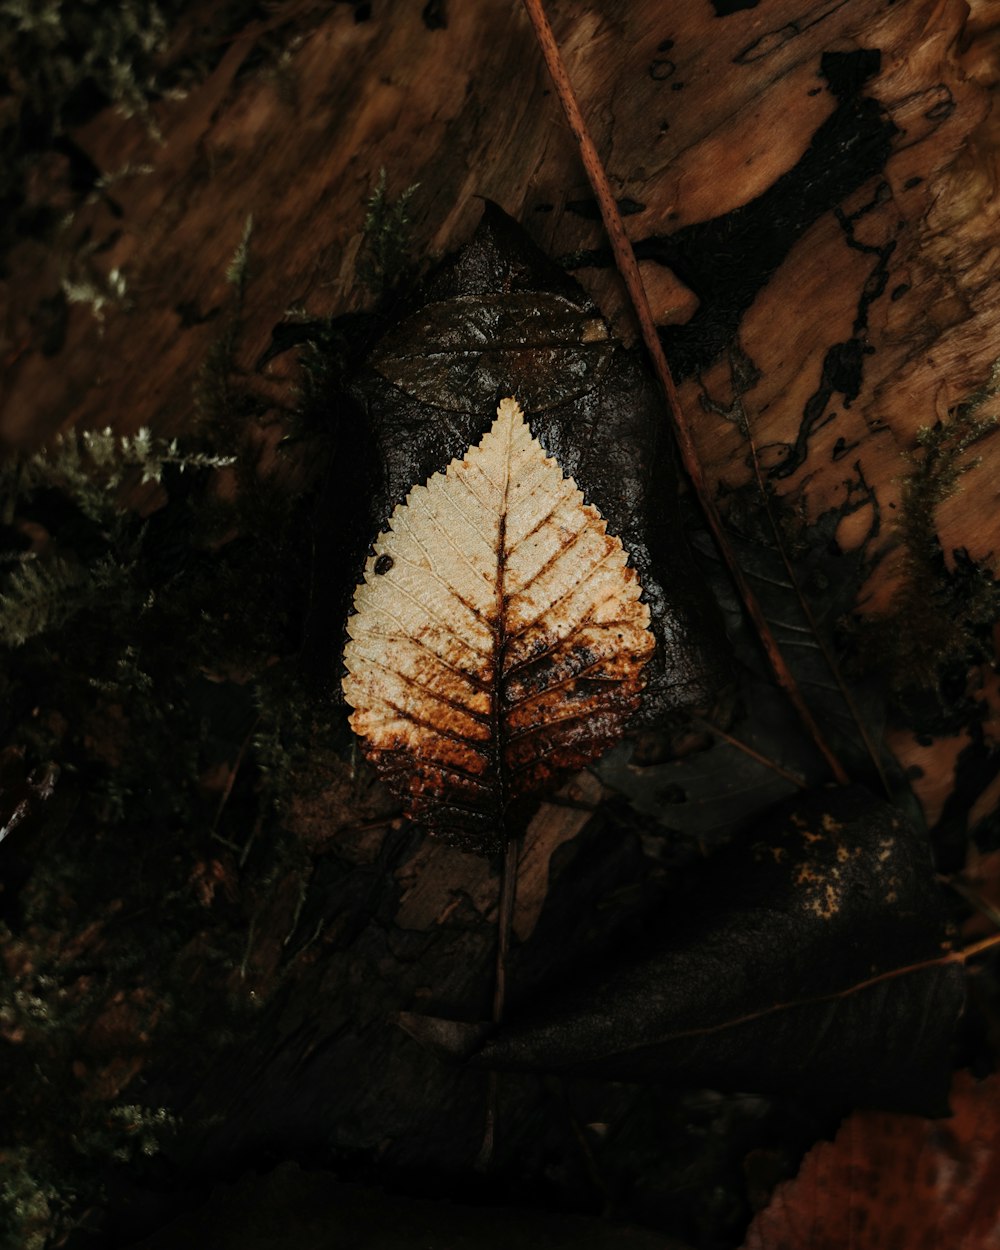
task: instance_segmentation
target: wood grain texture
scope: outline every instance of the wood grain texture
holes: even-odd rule
[[[157,105],[162,145],[137,122],[104,112],[72,137],[104,173],[152,166],[80,206],[56,249],[26,245],[3,284],[5,371],[0,437],[8,443],[32,442],[74,422],[180,431],[191,419],[192,389],[218,328],[211,323],[225,297],[224,269],[251,211],[256,222],[242,359],[249,366],[266,346],[270,327],[292,303],[322,315],[365,302],[353,276],[366,197],[384,166],[393,192],[420,181],[413,204],[418,255],[439,254],[467,238],[483,195],[497,199],[555,255],[602,246],[599,224],[578,210],[587,188],[518,4],[493,0],[474,8],[453,6],[445,29],[428,30],[412,5],[382,4],[375,20],[357,24],[346,5],[321,14],[302,4],[286,9],[289,53],[280,68],[242,69],[255,44],[253,29],[234,42],[208,79],[184,100]],[[773,468],[795,447],[804,457],[780,488],[800,493],[810,516],[841,502],[860,473],[880,486],[884,511],[892,505],[901,448],[983,379],[995,353],[992,330],[998,317],[996,43],[987,8],[970,24],[962,0],[916,0],[873,8],[862,0],[818,1],[711,16],[699,6],[682,6],[667,19],[657,4],[553,6],[554,23],[577,91],[615,186],[639,208],[626,222],[638,250],[756,204],[782,178],[792,178],[842,104],[821,72],[823,55],[872,52],[876,63],[854,98],[871,106],[860,130],[883,127],[889,144],[886,166],[830,203],[805,230],[790,222],[783,251],[739,319],[740,340],[762,375],[745,399]],[[1000,510],[994,507],[1000,437],[983,445],[983,471],[940,512],[942,547],[966,546],[979,558],[1000,549]],[[87,306],[72,305],[66,341],[55,362],[38,350],[38,306],[67,277],[86,271],[100,279],[117,268],[127,280],[126,302],[96,321]],[[803,444],[803,412],[820,395],[824,361],[833,344],[856,340],[864,354],[855,396],[833,390]],[[709,475],[732,484],[748,475],[738,430],[720,418],[703,417],[699,444]],[[693,313],[694,296],[664,265],[645,260],[664,315]],[[686,381],[681,394],[689,406],[730,394],[729,366],[720,358]],[[577,274],[627,328],[616,280],[605,268],[584,267]],[[866,325],[854,330],[867,282],[880,286],[864,307]],[[862,517],[844,521],[844,542],[861,538]],[[277,399],[286,364],[268,367]],[[885,580],[872,584],[872,607],[885,602]]]
[[[31,441],[75,421],[185,428],[196,374],[216,330],[211,324],[187,326],[177,308],[192,305],[207,317],[224,297],[223,270],[251,210],[256,223],[244,359],[257,359],[273,323],[292,302],[318,313],[341,311],[365,300],[353,277],[365,200],[383,165],[394,191],[420,181],[414,204],[417,251],[438,255],[467,237],[483,195],[496,198],[556,255],[601,244],[599,225],[573,209],[588,194],[519,5],[495,0],[474,9],[454,5],[446,29],[428,30],[411,5],[381,5],[376,20],[358,24],[343,5],[297,30],[293,19],[287,65],[239,73],[253,46],[253,31],[234,43],[208,80],[184,100],[158,105],[161,146],[136,121],[102,113],[73,137],[103,172],[152,165],[79,209],[58,254],[27,248],[5,283],[5,339],[21,348],[6,376],[2,434],[7,442]],[[859,93],[893,129],[887,168],[830,206],[850,216],[869,206],[852,234],[827,210],[789,248],[741,319],[740,337],[763,376],[748,398],[763,443],[777,456],[795,437],[830,343],[849,336],[874,255],[858,249],[893,245],[884,292],[870,302],[860,394],[817,431],[789,490],[809,476],[808,503],[814,511],[843,495],[844,455],[831,459],[836,442],[855,443],[866,474],[891,488],[899,446],[986,375],[997,313],[995,43],[984,18],[968,32],[961,0],[915,0],[891,6],[818,1],[709,18],[699,6],[683,6],[666,20],[656,4],[553,7],[554,24],[595,138],[619,191],[642,207],[626,221],[635,243],[710,222],[752,202],[794,171],[839,105],[820,69],[823,53],[877,50],[879,63]],[[73,307],[67,341],[55,369],[31,341],[31,314],[76,262],[84,235],[98,246],[91,263],[99,275],[118,267],[128,280],[127,309],[109,309],[101,326],[85,307]],[[970,543],[980,555],[994,549],[997,523],[968,490],[945,510],[945,547]],[[737,430],[706,419],[701,442],[709,470],[730,480],[744,471]],[[726,364],[721,361],[687,384],[687,400],[727,391]],[[606,272],[583,269],[579,275],[608,300],[616,284]],[[990,469],[1000,454],[996,438],[985,449]]]

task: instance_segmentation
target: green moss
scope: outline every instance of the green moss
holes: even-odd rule
[[[76,1135],[74,1145],[81,1154],[111,1158],[120,1163],[130,1162],[139,1156],[152,1157],[161,1151],[164,1142],[178,1128],[178,1119],[165,1107],[145,1107],[135,1104],[118,1104],[103,1112],[99,1120],[88,1124],[83,1132]]]
[[[60,212],[26,204],[26,187],[37,160],[63,132],[106,103],[113,104],[128,115],[139,115],[152,130],[151,102],[164,88],[162,67],[169,44],[169,22],[182,5],[176,0],[126,0],[118,4],[95,3],[90,0],[0,0],[0,61],[6,67],[5,86],[8,103],[0,129],[0,255],[14,243],[21,231],[44,234],[57,228]],[[70,299],[87,299],[97,306],[108,297],[108,291],[86,290],[77,282],[67,292]]]
[[[381,294],[398,284],[407,272],[411,243],[410,201],[420,184],[412,184],[394,199],[388,195],[386,171],[383,167],[380,171],[379,179],[369,199],[363,227],[362,249],[357,266],[357,275],[360,281],[376,294]]]
[[[168,16],[181,7],[177,4],[159,4],[152,0],[130,0],[114,5],[95,4],[86,0],[1,0],[0,5],[0,50],[5,64],[18,66],[25,100],[55,134],[63,128],[75,94],[88,84],[129,114],[147,113],[149,99],[158,92],[157,54],[162,52],[168,32]]]
[[[125,484],[161,482],[168,465],[180,471],[220,467],[234,463],[236,457],[231,454],[209,453],[181,448],[177,440],[159,438],[143,427],[134,435],[118,435],[110,427],[99,431],[74,431],[58,436],[48,447],[10,459],[0,466],[0,494],[5,499],[6,519],[9,524],[17,507],[46,490],[58,491],[71,500],[87,518],[97,523],[110,524],[122,511],[117,493]]]

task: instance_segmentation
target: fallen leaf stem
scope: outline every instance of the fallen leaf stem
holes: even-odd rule
[[[644,342],[665,395],[681,459],[716,542],[769,661],[776,680],[794,706],[802,722],[839,784],[848,784],[848,775],[827,741],[803,697],[760,606],[739,565],[726,536],[718,508],[709,491],[692,434],[654,322],[637,263],[604,168],[589,133],[541,0],[523,0],[540,48],[573,135],[577,142],[585,171],[596,198],[616,263],[634,308]]]
[[[517,879],[521,836],[512,836],[507,843],[502,864],[500,897],[498,911],[498,935],[496,961],[496,972],[492,1016],[493,1023],[500,1024],[503,1018],[506,996],[507,963],[509,954],[517,889]]]
[[[964,964],[973,958],[1000,945],[1000,932],[989,936],[956,951],[950,953],[942,958],[940,962],[956,962]]]
[[[502,863],[497,926],[497,944],[492,1019],[494,1025],[502,1024],[506,1000],[507,968],[516,899],[521,836],[515,833],[507,842]],[[485,1170],[491,1162],[494,1147],[498,1107],[499,1080],[497,1072],[491,1071],[488,1078],[484,1135],[475,1166],[480,1171]]]

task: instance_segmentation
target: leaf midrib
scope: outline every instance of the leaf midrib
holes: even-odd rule
[[[502,839],[506,832],[504,827],[508,800],[508,783],[506,767],[507,736],[503,704],[503,688],[505,660],[507,644],[506,621],[507,609],[505,584],[507,560],[506,537],[513,422],[508,415],[506,423],[506,444],[503,457],[504,473],[498,522],[497,545],[497,567],[495,583],[495,621],[493,627],[493,663],[491,701],[491,710],[498,795],[498,820],[501,826],[498,832]]]

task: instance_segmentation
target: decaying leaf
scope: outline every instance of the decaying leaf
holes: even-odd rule
[[[643,944],[596,971],[589,968],[535,1005],[512,1010],[509,1023],[498,1028],[407,1015],[402,1026],[445,1058],[464,1059],[480,1067],[555,1071],[603,1078],[791,1094],[838,1106],[854,1104],[939,1114],[946,1110],[953,1032],[965,998],[962,967],[938,962],[946,935],[944,906],[926,844],[890,807],[856,786],[815,790],[782,805],[759,825],[747,843],[712,856],[698,885],[677,898],[667,921]]]
[[[899,1250],[996,1250],[1000,1245],[998,1198],[1000,1191],[1000,1078],[996,1074],[979,1083],[968,1072],[959,1072],[951,1093],[953,1113],[949,1119],[933,1121],[916,1117],[873,1112],[856,1112],[843,1123],[834,1141],[819,1143],[807,1156],[797,1177],[781,1186],[751,1226],[743,1250],[841,1250],[845,1247],[890,1247]]]
[[[475,236],[458,252],[442,260],[400,310],[403,318],[385,329],[342,397],[351,412],[339,422],[338,465],[351,464],[350,474],[338,473],[318,527],[317,588],[330,596],[330,607],[319,604],[309,635],[316,655],[328,655],[330,633],[344,618],[373,534],[385,529],[394,508],[416,482],[424,482],[482,439],[498,398],[516,392],[537,439],[621,539],[641,583],[658,647],[644,670],[646,683],[636,723],[654,724],[675,716],[679,709],[711,708],[731,676],[728,649],[717,608],[694,568],[682,533],[677,480],[660,393],[638,354],[609,339],[598,309],[580,286],[538,248],[523,229],[494,204],[487,204]],[[420,390],[403,376],[419,364]],[[461,351],[462,335],[469,335],[468,352]],[[489,373],[488,395],[481,389]]]
[[[648,607],[620,539],[608,533],[605,521],[532,435],[516,400],[504,399],[490,431],[465,456],[411,491],[373,545],[349,620],[343,693],[354,710],[350,721],[379,772],[407,802],[409,813],[452,842],[487,853],[503,845],[509,805],[550,785],[563,772],[583,766],[616,741],[639,702],[644,666],[655,648]]]
[[[528,411],[538,411],[573,399],[596,386],[608,368],[614,347],[603,319],[595,311],[549,291],[500,295],[457,296],[425,305],[384,338],[371,361],[386,378],[422,402],[455,411],[488,406],[502,389],[515,391]]]

